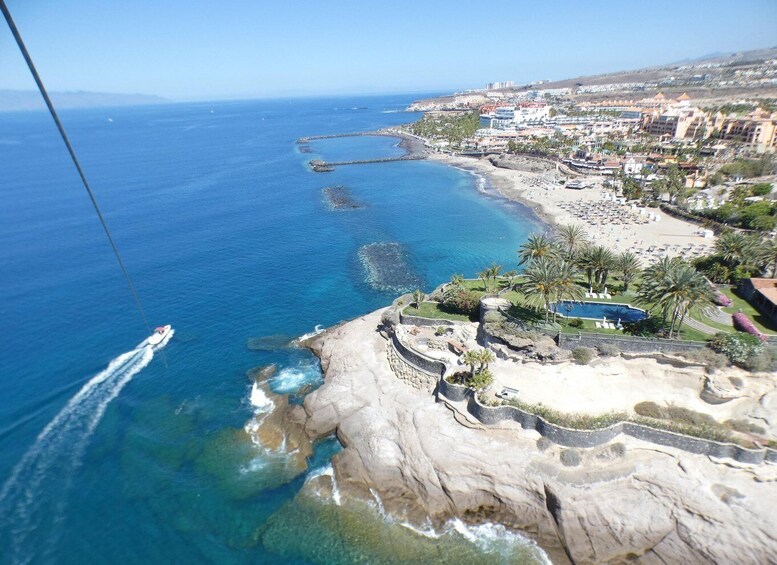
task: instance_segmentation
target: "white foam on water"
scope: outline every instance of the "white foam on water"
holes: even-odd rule
[[[378,493],[374,488],[370,488],[369,490],[376,502],[378,511],[384,519],[390,519],[390,518],[386,511],[381,498]]]
[[[36,553],[46,549],[39,544],[28,548],[28,538],[31,533],[40,528],[44,520],[53,525],[62,524],[69,489],[80,465],[89,440],[100,422],[109,403],[116,398],[133,377],[150,363],[154,355],[152,348],[149,346],[122,354],[111,361],[105,370],[92,377],[44,428],[16,466],[0,492],[0,529],[11,533],[10,548],[5,549],[15,563],[34,560]],[[57,533],[53,532],[46,545],[51,546],[56,540]]]
[[[448,531],[454,531],[460,535],[466,540],[475,545],[485,552],[490,552],[507,554],[516,546],[532,547],[536,548],[536,556],[548,565],[552,565],[546,554],[537,546],[535,542],[518,532],[513,531],[500,524],[486,523],[475,525],[468,525],[457,518],[448,522],[444,528]]]
[[[310,472],[306,478],[306,482],[307,482],[319,477],[326,476],[330,477],[332,489],[332,501],[338,506],[340,506],[342,502],[341,495],[336,480],[332,464],[330,463],[327,465]]]
[[[273,401],[269,398],[267,396],[258,383],[254,383],[252,386],[249,398],[250,403],[255,409],[255,413],[262,413],[271,411],[275,405]]]
[[[322,376],[319,367],[315,364],[306,364],[295,367],[285,368],[266,381],[270,384],[270,389],[279,394],[290,394],[296,392],[304,386],[312,384],[320,384],[322,381]]]

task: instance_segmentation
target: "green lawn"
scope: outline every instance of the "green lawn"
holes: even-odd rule
[[[765,316],[746,300],[737,294],[733,288],[729,287],[723,287],[719,289],[732,300],[732,307],[723,308],[723,311],[732,314],[736,313],[740,311],[747,315],[757,328],[765,334],[776,334],[777,330]]]
[[[527,305],[522,294],[515,291],[510,291],[500,295],[511,303],[509,314],[518,319],[537,324],[544,323],[544,313]],[[636,299],[635,285],[633,281],[628,292],[616,293],[622,285],[613,280],[607,287],[611,295],[611,299],[599,298],[586,298],[582,300],[592,302],[617,303],[635,305]],[[556,319],[562,333],[576,333],[580,331],[616,335],[629,335],[621,330],[613,329],[596,328],[594,320],[583,320],[583,327],[577,327],[569,326],[566,319],[560,316]],[[466,320],[465,316],[446,313],[433,303],[422,303],[421,314],[414,314],[415,308],[409,307],[404,310],[407,315],[417,315],[429,318],[439,319]],[[685,325],[680,329],[680,339],[699,341],[706,341],[712,337]],[[463,284],[466,289],[479,293],[485,294],[484,282],[479,279],[466,279]],[[587,281],[580,281],[580,285],[586,292],[589,288]],[[507,284],[505,279],[499,279],[500,289]],[[712,327],[719,327],[712,323],[708,323]],[[516,281],[520,280],[519,276]]]
[[[420,309],[417,309],[413,306],[409,306],[404,309],[404,314],[411,316],[416,316],[434,319],[443,319],[455,321],[471,321],[468,316],[460,314],[448,312],[442,309],[440,303],[430,302],[423,302]]]

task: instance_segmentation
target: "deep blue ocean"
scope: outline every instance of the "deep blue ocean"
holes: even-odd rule
[[[270,382],[276,392],[292,392],[306,384],[322,382],[317,361],[306,351],[282,348],[249,349],[249,339],[271,336],[265,343],[282,345],[290,338],[387,305],[400,289],[372,280],[364,263],[364,249],[389,248],[401,257],[397,283],[431,289],[457,272],[471,276],[494,261],[514,269],[517,247],[540,223],[529,210],[488,194],[481,181],[464,171],[425,161],[341,167],[330,173],[312,173],[306,164],[312,157],[333,160],[401,155],[395,137],[354,137],[312,142],[311,153],[302,153],[295,140],[301,136],[371,130],[415,120],[420,116],[401,112],[412,96],[388,96],[181,104],[147,107],[62,111],[61,115],[153,325],[171,323],[177,332],[163,352],[147,358],[131,351],[147,334],[102,229],[49,116],[42,112],[0,114],[0,482],[0,563],[372,563],[401,561],[389,548],[398,541],[415,552],[401,562],[451,562],[453,554],[472,562],[504,562],[506,553],[455,533],[429,539],[375,516],[369,519],[331,504],[296,497],[306,477],[282,474],[244,429],[255,413],[247,370],[277,362],[281,371]],[[322,187],[342,184],[362,208],[335,212],[324,203]],[[321,442],[309,467],[320,472],[338,445],[332,440]]]

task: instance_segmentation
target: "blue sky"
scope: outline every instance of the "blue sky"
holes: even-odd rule
[[[777,45],[777,0],[768,0],[611,2],[607,0],[536,2],[494,0],[489,2],[380,0],[305,1],[227,0],[135,0],[123,2],[99,0],[6,0],[49,89],[158,94],[176,100],[324,94],[442,91],[483,86],[487,82],[501,80],[524,82],[638,68],[716,52],[736,51]],[[34,86],[3,22],[0,28],[0,88],[28,89]]]

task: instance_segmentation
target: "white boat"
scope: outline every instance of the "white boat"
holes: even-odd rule
[[[155,350],[161,349],[163,347],[167,344],[174,333],[171,325],[166,325],[155,328],[154,333],[138,345],[137,349],[141,349],[147,346],[151,346]]]

